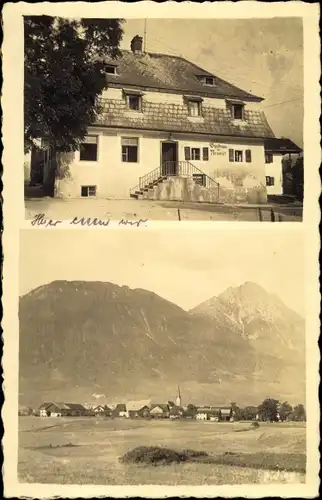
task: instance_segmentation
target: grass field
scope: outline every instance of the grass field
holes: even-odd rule
[[[19,481],[40,483],[117,485],[128,484],[200,485],[205,484],[238,484],[272,482],[305,482],[305,424],[263,424],[257,429],[251,429],[250,424],[245,422],[227,423],[184,421],[155,421],[84,418],[60,418],[20,417],[19,427],[19,458],[18,469]],[[122,464],[118,459],[126,452],[140,445],[149,446],[162,446],[180,450],[186,448],[203,451],[211,455],[213,463],[182,463],[163,466],[150,466]],[[274,474],[270,471],[288,471]]]

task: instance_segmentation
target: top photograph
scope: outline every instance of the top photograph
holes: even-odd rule
[[[237,19],[101,19],[52,17],[47,16],[24,16],[24,175],[25,219],[39,219],[40,214],[56,220],[96,218],[107,220],[141,220],[302,222],[304,182],[303,117],[304,109],[303,58],[303,27],[301,18]]]

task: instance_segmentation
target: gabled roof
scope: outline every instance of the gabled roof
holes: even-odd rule
[[[82,405],[77,403],[70,403],[56,402],[52,402],[50,403],[43,403],[40,407],[39,409],[46,409],[52,405],[54,405],[60,410],[64,410],[83,411],[87,409]]]
[[[294,143],[294,142],[287,138],[267,138],[269,139],[265,139],[264,143],[265,151],[269,152],[288,153],[301,153],[302,149]]]
[[[218,77],[212,73],[181,57],[166,54],[156,53],[149,53],[135,54],[131,51],[126,50],[122,50],[120,58],[112,62],[117,63],[117,75],[107,75],[109,86],[132,86],[177,92],[183,92],[198,93],[205,96],[214,97],[229,97],[252,101],[261,102],[263,98],[256,96],[237,87]],[[215,77],[215,86],[204,85],[199,79],[203,76]],[[108,60],[105,61],[110,64]]]
[[[169,412],[169,406],[166,404],[160,403],[162,404],[153,404],[151,407],[151,411],[156,410],[154,409],[159,408],[164,412]]]
[[[126,407],[128,411],[138,411],[145,407],[149,407],[150,403],[150,400],[144,400],[140,401],[131,401],[127,402]]]
[[[117,404],[114,410],[115,411],[126,411],[126,405],[124,403],[120,403],[118,404]]]

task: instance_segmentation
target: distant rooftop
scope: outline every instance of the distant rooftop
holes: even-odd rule
[[[269,138],[265,139],[264,143],[265,149],[268,152],[291,153],[301,153],[303,150],[293,142],[290,139],[282,137],[284,138]]]

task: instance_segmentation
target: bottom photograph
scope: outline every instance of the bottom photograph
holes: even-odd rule
[[[111,485],[221,485],[283,483],[305,483],[306,459],[304,240],[301,228],[281,226],[271,228],[237,228],[157,229],[22,230],[20,236],[19,444],[18,457],[18,479],[24,483]]]

